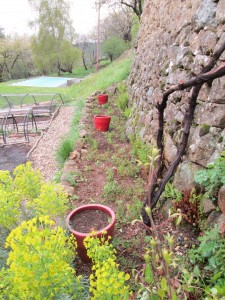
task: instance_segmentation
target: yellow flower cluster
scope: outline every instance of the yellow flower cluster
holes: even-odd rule
[[[31,163],[29,162],[24,165],[19,165],[14,171],[14,177],[12,177],[8,171],[0,171],[0,216],[1,214],[0,223],[0,227],[10,230],[16,227],[23,220],[27,220],[35,216],[48,215],[53,219],[55,219],[64,216],[67,209],[67,195],[59,185],[52,183],[45,183],[40,173],[36,170],[32,169]]]
[[[9,267],[6,271],[9,279],[10,293],[10,299],[37,299],[44,300],[55,299],[56,296],[74,294],[77,284],[77,291],[79,291],[80,282],[80,278],[75,276],[75,271],[70,264],[73,260],[74,254],[75,241],[72,237],[68,238],[64,229],[60,227],[55,227],[55,222],[50,220],[48,216],[44,216],[34,218],[26,222],[22,222],[16,229],[12,230],[6,240],[6,247],[11,249],[7,262]],[[78,300],[79,296],[73,298]]]
[[[90,235],[85,239],[84,243],[86,248],[88,256],[92,259],[93,263],[92,269],[93,273],[90,276],[90,286],[89,290],[92,296],[92,300],[124,300],[129,298],[129,287],[125,282],[130,279],[130,275],[120,271],[119,268],[119,264],[116,263],[116,252],[112,245],[109,242],[110,237],[106,240],[104,236],[100,239],[94,237],[94,235]]]

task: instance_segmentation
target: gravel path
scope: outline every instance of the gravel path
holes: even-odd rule
[[[74,113],[74,107],[70,106],[62,106],[58,114],[51,124],[51,125],[47,132],[45,132],[42,138],[39,142],[37,146],[31,154],[29,160],[32,161],[34,167],[39,169],[47,181],[48,180],[52,180],[57,170],[57,163],[55,158],[55,154],[58,147],[62,139],[69,131]]]

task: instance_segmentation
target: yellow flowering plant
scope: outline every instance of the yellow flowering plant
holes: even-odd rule
[[[29,200],[36,198],[39,195],[41,187],[43,180],[43,178],[39,170],[33,170],[31,162],[27,162],[26,164],[22,164],[18,166],[15,168],[13,173],[14,177],[14,185],[15,189],[19,190],[22,197]]]
[[[8,171],[0,171],[0,216],[1,214],[0,223],[0,232],[2,231],[1,227],[9,231],[19,225],[23,220],[27,220],[33,217],[43,215],[49,215],[53,219],[59,219],[59,217],[64,218],[67,208],[66,204],[68,204],[67,195],[59,185],[49,182],[45,183],[39,171],[33,169],[31,163],[29,162],[23,165],[19,165],[14,171],[13,175],[12,177]]]
[[[99,239],[95,237],[94,233],[85,238],[84,242],[85,248],[86,246],[88,256],[92,259],[93,264],[92,269],[93,272],[90,276],[90,285],[89,290],[92,296],[91,297],[92,300],[124,300],[129,299],[129,287],[125,282],[130,279],[130,275],[120,271],[119,268],[119,264],[116,263],[116,251],[110,243],[109,240],[112,238],[105,239],[104,235]]]
[[[11,249],[7,262],[9,269],[3,269],[0,273],[0,278],[4,276],[4,286],[2,290],[6,299],[19,299],[23,300],[28,299],[42,300],[59,299],[85,299],[82,297],[83,289],[80,276],[75,277],[75,271],[71,264],[74,258],[74,249],[76,244],[72,236],[68,237],[64,229],[55,225],[54,221],[50,220],[48,216],[40,216],[27,221],[23,221],[18,227],[11,231],[6,240],[6,247]]]

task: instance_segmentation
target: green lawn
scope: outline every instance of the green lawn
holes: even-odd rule
[[[112,84],[120,82],[128,77],[130,71],[130,67],[132,60],[131,54],[126,57],[119,59],[114,62],[103,68],[97,73],[92,73],[85,77],[81,83],[73,85],[69,87],[63,88],[50,88],[28,87],[22,87],[10,85],[11,82],[4,83],[0,83],[0,94],[51,94],[60,93],[66,101],[72,103],[80,99],[84,100],[87,96],[94,92],[98,90],[103,90]],[[13,97],[11,100],[16,104],[20,103],[21,99]],[[0,108],[5,104],[4,100],[0,98]],[[31,98],[30,101],[34,101]]]

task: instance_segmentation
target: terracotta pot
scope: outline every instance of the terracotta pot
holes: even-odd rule
[[[77,213],[84,212],[82,211],[89,210],[100,210],[108,214],[111,220],[109,224],[104,228],[96,233],[96,237],[100,238],[102,236],[102,232],[104,231],[108,232],[104,235],[107,239],[108,236],[114,237],[114,230],[116,219],[116,217],[114,211],[108,207],[103,205],[97,204],[90,204],[88,205],[84,205],[77,208],[70,212],[66,218],[66,225],[71,233],[73,234],[76,239],[77,243],[77,250],[78,254],[83,262],[89,262],[92,260],[87,256],[87,252],[83,242],[85,238],[90,234],[88,233],[84,233],[77,231],[73,228],[71,226],[71,221]],[[90,230],[91,232],[91,227]]]
[[[106,94],[102,94],[98,95],[98,101],[100,105],[106,104],[108,101],[108,95]]]
[[[109,126],[111,118],[110,116],[100,115],[96,115],[98,116],[94,116],[94,120],[95,128],[100,131],[108,131]]]

